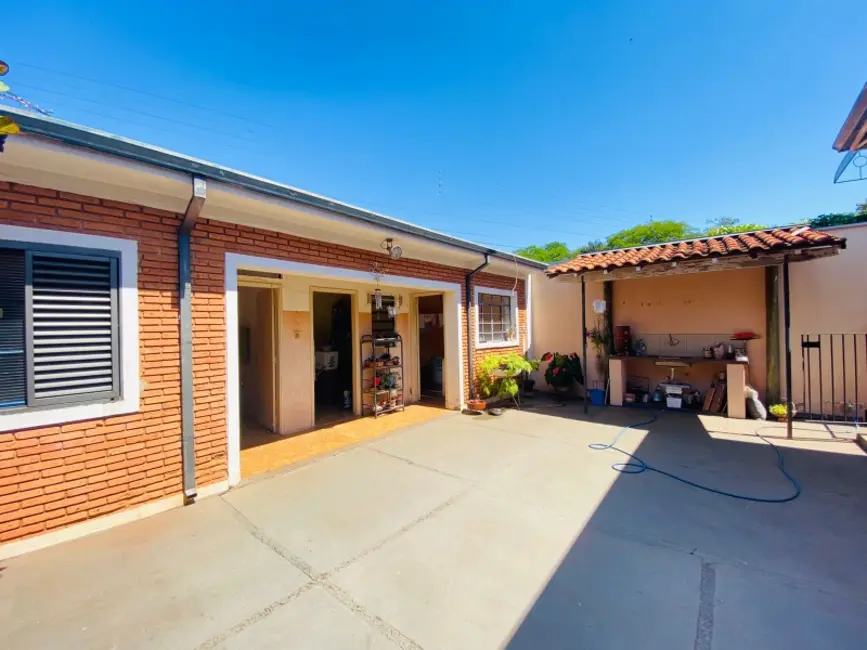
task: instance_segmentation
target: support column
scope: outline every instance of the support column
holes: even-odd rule
[[[581,276],[581,307],[582,339],[582,367],[584,386],[583,413],[588,414],[588,402],[589,394],[587,384],[588,380],[587,369],[587,339],[586,316],[586,285],[583,273]]]
[[[792,392],[791,341],[790,288],[789,265],[789,258],[785,257],[783,263],[783,299],[784,321],[785,357],[785,372],[787,415],[787,438],[791,439],[793,435],[793,397]]]
[[[775,266],[767,266],[765,270],[766,331],[766,366],[767,388],[765,398],[766,403],[773,404],[780,402],[780,335],[779,310],[779,269]]]
[[[623,359],[609,358],[609,365],[610,397],[610,404],[614,406],[622,406],[626,385],[626,364]]]
[[[746,419],[746,366],[743,364],[726,364],[727,406],[727,414],[729,418],[738,419]]]

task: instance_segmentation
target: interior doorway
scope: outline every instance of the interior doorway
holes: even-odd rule
[[[313,295],[313,337],[315,364],[314,394],[315,416],[315,427],[354,417],[353,403],[354,355],[353,309],[351,294],[315,291]]]
[[[238,286],[238,295],[240,397],[242,432],[242,447],[261,444],[262,435],[269,436],[278,430],[278,385],[277,362],[278,356],[277,293],[275,288],[267,287]]]
[[[443,295],[438,295],[422,296],[417,299],[418,313],[418,323],[420,396],[424,401],[444,404],[443,371],[445,352],[445,347],[443,315]]]

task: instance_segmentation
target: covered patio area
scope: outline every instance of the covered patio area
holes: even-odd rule
[[[667,409],[726,414],[732,418],[746,418],[749,388],[754,388],[763,404],[793,403],[790,265],[836,255],[845,247],[846,239],[802,225],[585,254],[548,269],[547,274],[557,282],[578,283],[581,295],[581,325],[585,376],[605,388],[611,405],[657,410]],[[596,361],[588,370],[588,338],[597,340]],[[787,429],[791,438],[793,409],[788,408]]]

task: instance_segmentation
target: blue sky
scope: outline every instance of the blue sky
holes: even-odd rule
[[[523,2],[444,0],[433,2],[210,2],[154,0],[148,3],[45,0],[18,4],[0,42],[0,56],[13,68],[4,80],[16,92],[55,111],[56,116],[224,164],[454,234],[508,248],[560,239],[574,246],[652,217],[682,219],[699,226],[719,215],[778,225],[825,212],[848,211],[867,196],[867,182],[833,185],[832,176],[840,157],[830,146],[865,79],[859,48],[847,26],[863,14],[862,0],[809,1],[735,0],[720,3],[652,0]]]

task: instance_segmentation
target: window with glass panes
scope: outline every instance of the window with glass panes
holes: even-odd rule
[[[478,297],[478,305],[479,315],[478,319],[479,333],[479,342],[483,343],[511,341],[514,337],[514,329],[512,305],[512,296],[483,293],[479,292]]]

